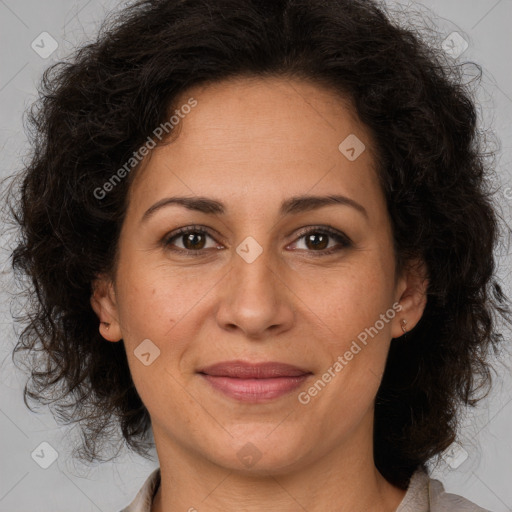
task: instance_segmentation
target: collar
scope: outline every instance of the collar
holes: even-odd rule
[[[468,500],[456,494],[446,493],[443,485],[440,481],[430,478],[428,474],[420,468],[412,475],[405,495],[395,512],[445,512],[449,510],[453,512],[490,512],[489,510],[481,508]],[[132,502],[120,512],[150,512],[152,503],[161,481],[160,468],[156,468],[148,477]]]

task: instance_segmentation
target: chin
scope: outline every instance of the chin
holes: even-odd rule
[[[263,429],[259,424],[256,432],[249,433],[250,429],[244,428],[244,435],[234,435],[230,429],[233,438],[226,435],[226,445],[217,444],[213,454],[211,450],[213,443],[209,443],[210,452],[206,456],[219,465],[237,473],[266,476],[274,474],[286,473],[298,467],[310,451],[304,444],[298,441],[303,436],[294,436],[289,433],[284,432],[279,435],[275,432],[269,435],[273,428]]]

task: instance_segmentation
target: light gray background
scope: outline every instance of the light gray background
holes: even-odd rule
[[[3,235],[1,258],[2,281],[0,319],[1,334],[0,357],[0,512],[91,511],[116,512],[130,502],[148,475],[158,464],[156,457],[150,462],[127,452],[114,463],[98,464],[88,467],[70,458],[70,444],[74,439],[72,428],[58,426],[49,412],[34,415],[23,404],[21,391],[26,377],[13,367],[10,355],[15,340],[7,300],[13,285],[6,258],[8,242]],[[43,70],[50,64],[67,55],[74,46],[91,38],[107,12],[123,3],[110,0],[0,0],[0,120],[1,178],[18,170],[28,149],[22,123],[22,113],[36,97],[36,85]],[[510,24],[512,17],[512,0],[425,0],[421,3],[399,0],[407,13],[410,8],[430,9],[438,16],[437,27],[446,36],[456,30],[468,41],[469,47],[457,61],[472,60],[482,65],[484,72],[480,98],[482,126],[494,125],[502,144],[497,161],[500,200],[505,218],[511,219],[512,190],[511,148],[512,122],[512,40]],[[434,469],[433,476],[443,481],[448,491],[458,493],[495,512],[512,511],[512,385],[510,357],[504,354],[499,357],[504,364],[498,364],[492,392],[476,410],[469,411],[460,434],[460,445],[441,459]],[[60,456],[47,470],[39,467],[30,456],[40,442],[49,442]],[[30,45],[43,31],[50,33],[60,46],[48,59],[41,58]],[[508,249],[505,245],[500,252],[500,274],[507,292],[511,294],[510,263]],[[398,5],[397,1],[388,0],[389,5]]]

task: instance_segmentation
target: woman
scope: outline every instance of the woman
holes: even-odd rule
[[[36,134],[34,157],[24,173],[17,218],[24,237],[12,255],[14,266],[32,277],[35,306],[15,352],[42,350],[39,362],[48,362],[43,374],[34,361],[26,396],[56,402],[61,417],[80,422],[86,441],[80,455],[99,460],[101,444],[117,423],[127,444],[141,454],[148,454],[152,432],[160,465],[124,512],[225,511],[398,511],[485,510],[461,497],[445,493],[441,483],[429,477],[426,463],[454,443],[459,407],[476,403],[477,379],[489,380],[487,353],[498,346],[495,312],[509,320],[509,303],[496,282],[494,252],[500,228],[488,187],[489,169],[477,133],[475,106],[460,73],[414,33],[394,25],[379,5],[367,0],[262,0],[137,1],[101,32],[97,41],[81,48],[69,63],[57,65],[45,72],[41,103],[33,118]]]

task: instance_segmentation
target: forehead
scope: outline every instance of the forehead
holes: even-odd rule
[[[275,195],[281,197],[283,189],[289,195],[306,193],[314,187],[314,192],[327,192],[334,186],[342,187],[344,193],[360,195],[362,190],[369,194],[376,185],[375,159],[370,133],[359,120],[349,100],[333,90],[310,82],[278,78],[239,78],[191,88],[174,101],[173,113],[192,98],[197,102],[193,108],[183,110],[178,122],[176,137],[172,137],[168,144],[157,147],[139,169],[133,185],[135,195],[155,199],[165,189],[179,190],[190,195],[207,195],[221,191],[225,194],[241,190],[247,195],[255,195],[259,190],[268,200]],[[345,140],[364,143],[364,151],[354,160],[347,159]]]

